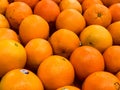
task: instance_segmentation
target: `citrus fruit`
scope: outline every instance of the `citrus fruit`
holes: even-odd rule
[[[40,15],[42,17],[48,22],[54,22],[59,14],[60,12],[60,10],[58,4],[56,3],[52,0],[40,0],[37,4],[34,9],[34,14]]]
[[[80,12],[78,10],[74,9],[66,9],[62,11],[58,16],[56,20],[56,28],[59,29],[68,29],[76,33],[77,34],[78,34],[83,30],[86,25],[85,19],[84,18]]]
[[[12,28],[16,30],[17,32],[19,27],[19,26],[22,20],[26,17],[32,14],[32,10],[26,3],[22,2],[12,2],[14,3],[10,3],[6,10],[6,11],[5,15],[9,22]]]
[[[80,36],[81,44],[84,45],[89,45],[94,47],[100,51],[101,53],[105,51],[104,50],[111,46],[112,46],[113,41],[112,38],[111,34],[110,33],[107,29],[102,26],[98,25],[90,25],[84,29],[81,33]]]
[[[13,69],[20,68],[24,68],[24,67],[26,63],[26,52],[23,46],[18,42],[13,40],[8,39],[6,40],[5,38],[4,40],[0,40],[0,77],[1,77],[9,71]]]
[[[91,25],[96,24],[106,27],[111,23],[112,19],[111,13],[110,13],[109,9],[105,6],[101,4],[96,4],[92,5],[89,7],[87,9],[83,14],[84,17],[86,21],[87,25]]]
[[[82,5],[83,12],[85,12],[87,8],[95,4],[103,4],[101,0],[84,0],[82,4]]]
[[[41,17],[37,15],[33,14],[34,15],[30,15],[23,20],[20,25],[19,29],[19,33],[21,40],[24,45],[28,43],[31,39],[38,38],[40,38],[47,39],[49,35],[49,26],[46,20],[45,20]]]
[[[120,50],[120,46],[117,45],[113,45],[115,46],[112,46],[106,49],[103,54],[104,59],[105,63],[106,70],[110,72],[115,74],[116,73],[120,70],[120,60],[119,56]]]
[[[120,86],[120,80],[113,74],[109,72],[101,71],[97,72],[95,72],[89,75],[83,83],[82,90],[119,90]]]
[[[73,83],[74,79],[74,69],[72,65],[69,61],[69,60],[61,56],[57,55],[53,55],[49,57],[44,60],[40,65],[38,69],[38,70],[37,74],[41,81],[42,81],[45,88],[45,89],[50,90],[55,90],[60,87],[68,85],[71,85]]]
[[[1,14],[5,14],[7,8],[9,4],[8,0],[0,0],[0,12]]]
[[[69,30],[65,29],[60,29],[58,30],[52,34],[50,38],[49,37],[49,41],[53,49],[53,53],[59,55],[63,56],[67,58],[69,58],[70,54],[74,51],[73,50],[80,46],[80,41],[78,36],[73,32]]]
[[[26,69],[15,69],[13,70],[12,70],[5,74],[2,78],[0,84],[0,90],[44,90],[41,80],[36,76],[38,75],[36,75],[32,72]]]
[[[59,4],[60,10],[62,11],[66,9],[71,9],[69,8],[74,9],[75,9],[79,11],[81,14],[82,12],[82,7],[80,3],[78,2],[80,1],[74,0],[62,0]]]
[[[41,62],[46,58],[52,55],[53,53],[52,48],[50,44],[47,40],[40,38],[36,38],[31,40],[26,44],[25,48],[27,55],[27,60],[26,65],[27,63],[27,68],[29,68],[31,70],[37,71],[38,68]]]
[[[119,13],[120,7],[120,3],[114,3],[116,4],[112,4],[109,8],[110,12],[112,16],[112,22],[120,21],[120,11]]]
[[[14,2],[18,1],[19,2],[25,2],[27,4],[33,9],[35,5],[40,1],[38,0],[14,0]]]
[[[119,28],[120,24],[120,21],[116,21],[116,22],[111,23],[107,28],[111,35],[113,40],[113,44],[116,45],[120,45],[120,38],[119,40],[120,36],[120,29],[119,31],[120,27]]]
[[[20,40],[18,34],[13,30],[9,28],[0,28],[0,40],[6,39],[10,39],[14,40],[18,42],[20,42]]]
[[[70,57],[70,61],[72,64],[75,70],[76,74],[78,78],[78,79],[83,80],[89,75],[94,72],[99,71],[103,71],[105,66],[104,64],[104,60],[102,54],[96,49],[90,46],[82,46],[77,48],[73,51],[73,52]]]

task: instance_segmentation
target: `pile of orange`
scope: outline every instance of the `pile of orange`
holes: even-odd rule
[[[120,0],[0,0],[0,90],[120,90],[120,28]]]

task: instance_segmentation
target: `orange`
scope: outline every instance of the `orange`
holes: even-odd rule
[[[78,2],[80,1],[74,0],[62,0],[59,5],[61,11],[65,10],[66,9],[75,9],[79,11],[81,14],[82,12],[82,7],[80,3]]]
[[[120,45],[120,38],[119,40],[120,36],[120,21],[116,21],[116,22],[111,23],[107,28],[109,31],[113,39],[113,44],[116,45]]]
[[[25,2],[27,4],[33,9],[35,5],[40,1],[38,0],[14,0],[14,2],[18,1],[19,2]]]
[[[110,11],[112,16],[112,22],[120,21],[120,11],[119,13],[120,7],[120,3],[116,3],[116,4],[111,5],[109,8]]]
[[[38,69],[38,70],[37,74],[41,81],[42,81],[45,88],[45,89],[50,90],[56,90],[56,89],[67,85],[71,85],[73,83],[74,79],[74,69],[72,65],[69,61],[69,60],[61,56],[57,55],[52,55],[54,56],[51,56],[45,59],[40,65]]]
[[[112,73],[117,73],[120,69],[120,59],[119,55],[120,51],[120,46],[116,45],[114,46],[112,46],[108,48],[104,51],[103,55],[105,62],[106,70]]]
[[[82,4],[82,8],[84,13],[86,9],[91,6],[95,4],[103,4],[101,0],[84,0]]]
[[[120,0],[101,0],[105,6],[109,7],[110,6],[113,4],[118,3],[120,3]]]
[[[5,15],[9,22],[12,28],[17,30],[18,29],[20,24],[23,19],[29,15],[33,14],[32,13],[32,10],[26,3],[22,2],[12,2],[14,3],[10,3],[6,10],[6,11]]]
[[[95,4],[91,6],[84,12],[84,14],[83,15],[86,21],[87,25],[96,24],[101,25],[105,27],[106,27],[111,23],[112,17],[110,12],[108,8],[105,6],[101,4]]]
[[[10,39],[14,40],[18,42],[20,42],[18,34],[13,30],[9,28],[0,28],[0,40],[6,39]]]
[[[78,88],[79,87],[71,86],[65,86],[61,87],[55,90],[82,90]]]
[[[15,69],[13,70],[12,70],[5,74],[2,78],[0,84],[0,90],[44,90],[41,80],[36,76],[38,75],[36,75],[32,72],[26,69]]]
[[[76,33],[77,34],[78,34],[85,28],[86,24],[85,20],[81,13],[78,11],[74,9],[66,9],[62,11],[58,16],[56,20],[56,28],[59,29],[64,29],[62,28],[67,29],[68,29]]]
[[[34,9],[34,14],[40,15],[42,17],[48,22],[54,22],[59,14],[60,12],[59,6],[56,4],[58,3],[56,3],[52,0],[42,0],[38,2]]]
[[[0,28],[9,28],[10,27],[9,23],[7,19],[4,15],[0,14]]]
[[[29,69],[32,70],[36,71],[38,68],[38,67],[43,60],[48,57],[52,55],[53,51],[52,53],[52,48],[50,44],[47,40],[40,38],[36,38],[31,40],[26,44],[25,48],[27,55],[27,68],[31,68]]]
[[[88,76],[84,82],[83,83],[82,90],[119,90],[120,86],[120,81],[116,76],[109,72],[101,71],[97,72],[95,72]]]
[[[65,57],[68,58],[69,58],[69,57],[73,51],[75,49],[80,46],[80,41],[78,36],[73,32],[67,29],[60,29],[56,31],[51,35],[51,37],[49,39],[49,43],[50,41],[52,48],[53,46],[53,50],[54,54],[60,55]]]
[[[24,48],[21,44],[16,41],[12,40],[8,39],[10,40],[0,40],[0,77],[1,77],[9,71],[16,68],[24,68],[24,67],[26,63],[26,52]]]
[[[47,22],[48,21],[46,21],[41,17],[37,15],[33,14],[34,15],[30,15],[23,20],[20,25],[19,29],[19,33],[21,40],[24,45],[28,43],[27,42],[31,40],[32,39],[36,38],[40,38],[47,39],[49,35],[49,26]]]
[[[112,37],[108,30],[102,26],[98,25],[89,25],[91,26],[87,26],[81,33],[80,36],[81,44],[83,45],[87,45],[92,46],[99,50],[101,53],[105,51],[104,50],[111,46],[112,46],[113,41],[112,38]]]
[[[104,60],[102,54],[96,49],[90,46],[82,46],[77,48],[73,51],[73,52],[70,57],[70,61],[72,64],[75,70],[77,76],[80,80],[84,80],[87,76],[94,72],[99,71],[105,70],[104,69]]]
[[[0,12],[1,14],[5,14],[5,12],[9,4],[8,0],[0,0]]]

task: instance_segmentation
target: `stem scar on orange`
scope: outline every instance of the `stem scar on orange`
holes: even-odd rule
[[[112,18],[111,14],[108,8],[105,6],[101,4],[95,4],[93,5],[92,5],[86,9],[86,10],[83,14],[84,17],[86,21],[87,25],[97,24],[102,26],[106,27],[111,24]]]

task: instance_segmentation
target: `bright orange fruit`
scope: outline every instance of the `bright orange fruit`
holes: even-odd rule
[[[12,40],[8,39],[10,40],[6,39],[8,40],[4,39],[6,40],[0,40],[0,77],[1,77],[7,73],[8,71],[18,68],[24,68],[24,67],[26,63],[26,57],[27,59],[26,55],[26,52],[24,48],[19,42]]]
[[[45,89],[50,90],[57,90],[55,89],[59,88],[63,86],[70,85],[73,83],[75,75],[74,73],[74,69],[72,65],[69,61],[69,60],[61,56],[57,55],[52,55],[54,56],[51,56],[45,59],[40,65],[38,69],[38,70],[37,74],[41,81],[42,81],[45,88]]]
[[[12,70],[5,74],[2,78],[0,84],[0,90],[44,90],[44,88],[42,87],[44,87],[41,81],[37,76],[38,75],[36,75],[32,72],[26,69],[16,69]]]

